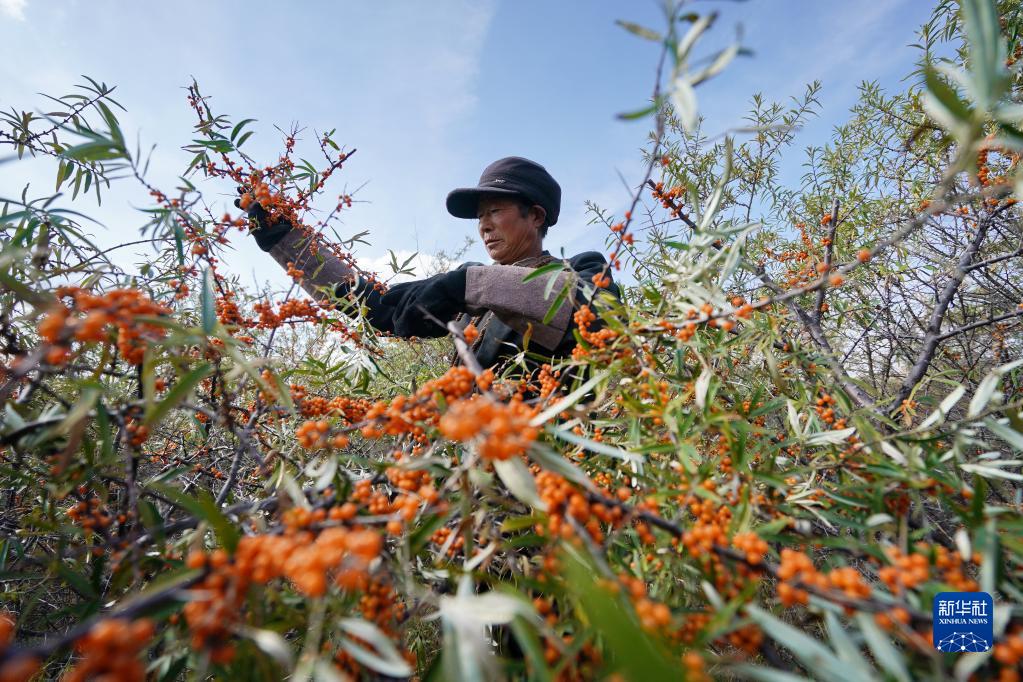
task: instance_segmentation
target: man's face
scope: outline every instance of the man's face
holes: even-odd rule
[[[539,254],[542,250],[542,242],[539,231],[544,219],[543,210],[535,207],[522,216],[518,202],[513,198],[483,195],[478,204],[479,232],[489,256],[498,264],[511,264],[526,257]]]

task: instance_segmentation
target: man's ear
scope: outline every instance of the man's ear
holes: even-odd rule
[[[541,229],[546,219],[546,210],[541,206],[535,203],[530,209],[530,217],[536,221],[535,226],[537,230]]]

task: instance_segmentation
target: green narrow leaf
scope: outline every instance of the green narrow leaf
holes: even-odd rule
[[[670,659],[657,640],[643,631],[631,610],[623,606],[619,597],[600,587],[595,580],[598,571],[590,559],[567,546],[561,556],[566,578],[565,587],[575,596],[588,619],[601,634],[616,663],[626,679],[639,681],[652,680],[675,680],[684,679],[684,669]]]
[[[632,22],[618,19],[615,23],[634,35],[644,39],[656,42],[663,42],[663,37],[657,32]]]
[[[235,144],[236,148],[240,148],[254,133],[254,131],[246,131],[238,140]]]
[[[969,66],[981,105],[988,109],[1000,97],[1007,82],[1004,76],[1004,58],[1005,50],[999,24],[998,14],[993,0],[961,0],[960,4],[962,12],[964,29],[969,47]]]
[[[752,604],[746,607],[746,612],[761,628],[765,633],[787,648],[803,663],[806,668],[822,679],[838,682],[847,682],[851,679],[849,666],[841,661],[832,651],[819,641],[776,617],[767,611]]]
[[[183,229],[177,221],[173,221],[174,231],[175,246],[177,254],[179,266],[184,267],[184,255],[183,244],[184,234]]]
[[[549,324],[560,309],[567,297],[568,289],[567,287],[562,289],[556,297],[541,322],[545,325]]]
[[[670,94],[672,105],[685,131],[691,133],[695,128],[698,122],[698,105],[695,91],[688,79],[688,75],[682,74],[673,81]]]
[[[538,493],[534,478],[521,458],[514,457],[506,460],[498,460],[493,462],[494,469],[509,491],[522,502],[536,509],[545,510],[546,506],[541,499]]]
[[[525,618],[518,616],[510,622],[512,632],[530,664],[530,679],[536,682],[549,682],[553,679],[547,666],[543,648],[538,637]]]
[[[809,682],[808,678],[770,668],[748,664],[742,664],[728,669],[735,672],[739,675],[736,679],[742,679],[757,680],[761,682]]]
[[[972,115],[969,107],[958,95],[953,88],[948,85],[933,66],[928,63],[925,67],[925,82],[928,90],[955,118],[965,122],[969,121]]]
[[[1023,452],[1023,435],[1012,428],[1007,424],[1002,422],[1002,420],[989,419],[984,422],[989,430],[1019,452]]]
[[[638,110],[616,114],[616,117],[620,120],[635,120],[646,117],[656,112],[658,107],[656,103]]]
[[[242,129],[249,123],[255,122],[257,120],[252,118],[247,118],[237,123],[233,128],[230,134],[230,139],[233,143],[237,136]]]
[[[201,294],[201,319],[203,331],[208,335],[212,333],[215,328],[217,320],[212,269],[206,268],[203,274],[203,284]]]
[[[116,117],[106,104],[98,100],[97,105],[100,109],[107,125],[112,139],[118,148],[124,149],[124,139]]]
[[[163,495],[198,518],[209,523],[220,542],[228,552],[233,553],[240,537],[240,533],[236,525],[227,518],[219,508],[209,492],[200,489],[195,495],[185,493],[170,485],[162,483],[150,483],[147,487]]]
[[[372,646],[372,650],[348,638],[342,639],[341,646],[359,662],[374,671],[386,676],[404,678],[412,675],[413,671],[404,659],[391,639],[375,625],[365,620],[357,618],[343,618],[338,621],[339,628]]]
[[[560,261],[556,261],[535,269],[526,275],[523,279],[523,283],[530,281],[551,272],[562,270],[564,266]]]
[[[566,429],[548,428],[547,432],[556,437],[584,448],[593,452],[606,455],[629,462],[639,464],[643,463],[643,458],[636,454],[623,449],[617,448],[607,444],[594,441],[577,435]]]
[[[825,611],[825,619],[830,640],[839,656],[860,675],[871,677],[871,671],[859,649],[853,642],[837,615],[830,611]]]
[[[57,428],[57,433],[67,434],[74,425],[86,417],[102,394],[102,387],[93,384],[84,387],[78,400]]]
[[[902,656],[891,643],[891,637],[881,631],[869,613],[856,613],[856,618],[867,644],[879,665],[900,682],[910,682],[911,678],[904,664]]]

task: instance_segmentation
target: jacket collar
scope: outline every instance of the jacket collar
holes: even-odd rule
[[[525,258],[515,262],[513,265],[523,267],[538,267],[550,262],[554,259],[546,249],[539,255]]]

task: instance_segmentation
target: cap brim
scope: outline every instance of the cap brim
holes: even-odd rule
[[[498,195],[521,196],[521,192],[514,190],[502,188],[477,187],[475,188],[459,188],[450,192],[446,200],[446,206],[449,213],[456,217],[466,219],[478,219],[478,206],[481,195]]]

